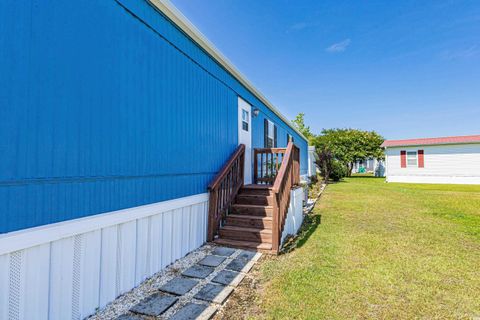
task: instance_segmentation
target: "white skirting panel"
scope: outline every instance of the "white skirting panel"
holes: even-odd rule
[[[480,177],[466,176],[440,176],[418,175],[405,175],[401,176],[399,175],[397,176],[387,176],[386,182],[411,183],[415,183],[438,184],[480,184]]]
[[[206,240],[208,212],[208,194],[202,194],[94,216],[11,233],[0,236],[0,319],[82,319],[139,284],[144,280],[203,244]]]
[[[301,187],[291,190],[290,203],[284,227],[282,234],[281,242],[283,243],[287,235],[296,235],[303,222],[303,211],[304,189]]]

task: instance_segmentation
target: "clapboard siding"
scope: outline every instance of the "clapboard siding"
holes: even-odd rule
[[[112,225],[101,227],[97,229],[68,236],[32,246],[28,246],[15,251],[0,254],[0,319],[82,319],[113,300],[122,293],[126,292],[179,258],[202,245],[206,239],[208,199],[206,194],[195,196],[191,199],[176,199],[174,209],[167,203],[162,210],[162,202],[156,207],[134,208],[101,216],[111,217]],[[85,219],[69,221],[70,228],[82,229],[81,224],[95,225],[99,218],[93,217]],[[44,232],[47,237],[52,226],[48,226],[41,231],[37,231],[36,237],[40,238],[37,232]],[[142,211],[152,209],[136,219],[136,211]],[[122,222],[116,223],[117,216],[121,216]],[[0,240],[15,241],[15,239],[4,238]],[[105,218],[99,224],[105,224]]]
[[[425,146],[405,147],[390,147],[386,149],[387,175],[387,181],[392,182],[406,182],[449,183],[467,183],[480,184],[480,144],[453,144],[451,145]],[[400,150],[413,151],[424,150],[424,168],[414,167],[401,168],[400,161]]]

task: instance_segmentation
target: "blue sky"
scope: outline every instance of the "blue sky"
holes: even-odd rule
[[[322,128],[349,127],[377,131],[388,139],[457,135],[480,134],[480,1],[362,1],[218,0],[171,0],[175,5],[221,50],[260,91],[290,119],[300,112],[305,112],[308,126],[317,134]]]

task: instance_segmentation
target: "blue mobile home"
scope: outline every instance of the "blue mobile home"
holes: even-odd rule
[[[0,9],[0,200],[0,319],[48,319],[83,318],[206,241],[208,202],[207,187],[240,143],[246,144],[245,184],[251,183],[253,175],[251,149],[267,147],[285,147],[291,138],[300,151],[300,174],[307,174],[307,141],[176,9],[166,2],[158,0],[48,1],[1,1]]]

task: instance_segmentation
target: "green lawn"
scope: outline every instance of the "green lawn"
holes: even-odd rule
[[[418,318],[431,319],[470,319],[480,316],[480,186],[387,184],[381,179],[362,177],[353,177],[343,182],[329,185],[311,217],[310,231],[293,252],[266,261],[259,271],[262,290],[257,293],[260,306],[259,318],[278,319],[410,319]]]

